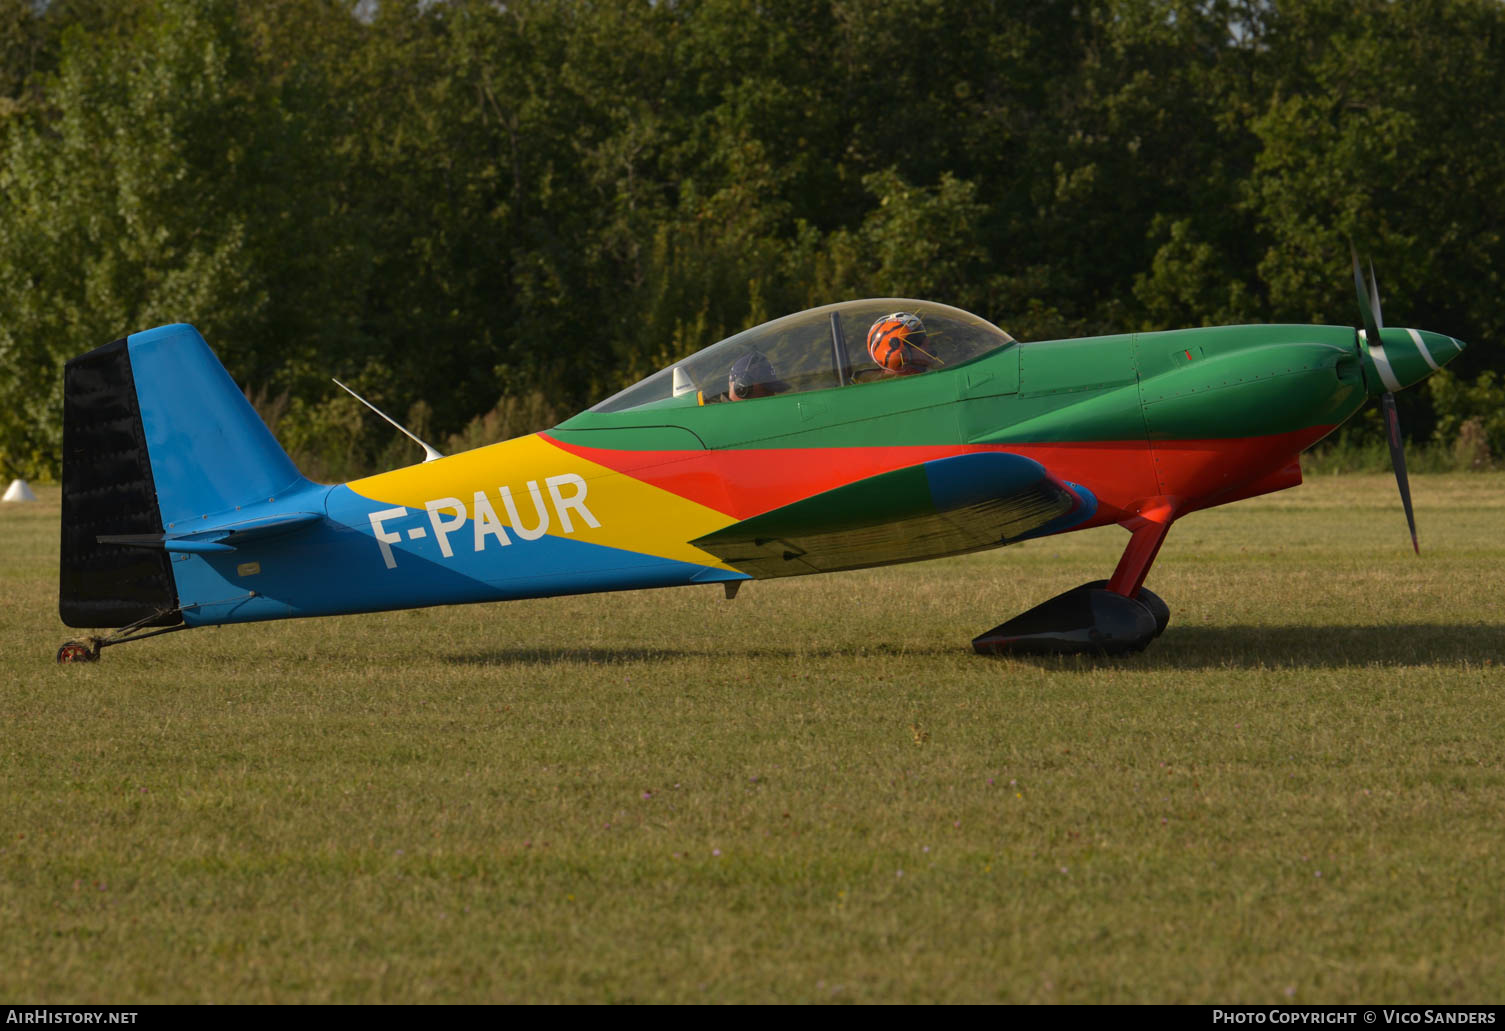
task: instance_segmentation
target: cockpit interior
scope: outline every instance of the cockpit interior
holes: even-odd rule
[[[636,383],[589,410],[596,413],[715,404],[874,383],[960,365],[1016,342],[1007,333],[978,316],[944,304],[901,298],[873,298],[827,305],[772,320],[717,342]]]

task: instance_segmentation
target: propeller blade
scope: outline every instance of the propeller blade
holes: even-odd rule
[[[1375,275],[1372,259],[1369,263],[1370,289],[1370,301],[1375,321],[1379,328],[1383,330],[1383,322],[1381,312],[1381,303],[1376,273]]]
[[[1396,404],[1393,393],[1388,392],[1383,395],[1382,402],[1392,463],[1406,516],[1415,553],[1419,555],[1419,546],[1409,487]]]
[[[1377,287],[1372,296],[1365,284],[1357,253],[1350,240],[1355,287],[1361,315],[1363,319],[1366,341],[1373,348],[1381,345],[1380,328],[1378,314],[1378,302]]]

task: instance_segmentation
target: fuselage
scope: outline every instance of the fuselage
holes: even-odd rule
[[[691,543],[730,525],[873,476],[943,458],[991,450],[1024,455],[1095,503],[1070,529],[1131,521],[1149,505],[1170,505],[1176,516],[1300,483],[1297,455],[1356,412],[1381,383],[1376,363],[1350,327],[1288,325],[1226,327],[1018,344],[926,374],[721,404],[678,401],[623,412],[585,412],[550,430],[334,487],[305,483],[236,514],[245,519],[290,511],[322,513],[322,523],[218,553],[174,553],[172,567],[187,623],[204,624],[747,579],[749,574]],[[1393,378],[1449,360],[1462,345],[1434,334],[1398,340],[1422,350],[1402,357],[1386,332],[1386,369]]]

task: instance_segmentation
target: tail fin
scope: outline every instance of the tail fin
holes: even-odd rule
[[[180,323],[132,335],[68,361],[64,376],[64,448],[59,615],[73,627],[119,626],[145,620],[147,625],[177,625],[181,620],[170,554],[158,548],[99,542],[99,536],[160,537],[178,523],[209,518],[304,487],[306,482],[194,328]]]

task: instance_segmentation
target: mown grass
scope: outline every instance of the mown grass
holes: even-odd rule
[[[1413,557],[1389,477],[1323,477],[1293,491],[1190,517],[1173,530],[1149,584],[1172,605],[1171,628],[1141,657],[1003,661],[972,656],[968,638],[1059,590],[1108,574],[1126,536],[1111,527],[964,559],[747,586],[733,603],[709,587],[195,631],[107,651],[99,666],[55,667],[56,490],[35,505],[0,505],[0,623],[7,670],[0,700],[0,996],[19,1001],[1265,1001],[1485,1001],[1505,995],[1505,685],[1500,581],[1505,570],[1505,475],[1416,476],[1423,556]]]

